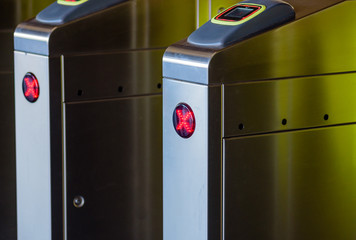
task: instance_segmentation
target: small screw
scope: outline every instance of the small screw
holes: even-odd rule
[[[83,207],[83,206],[85,202],[84,198],[81,196],[76,196],[73,200],[73,204],[76,208],[80,208]]]

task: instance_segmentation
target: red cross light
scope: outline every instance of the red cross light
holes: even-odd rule
[[[28,101],[32,103],[36,101],[38,99],[39,95],[39,84],[37,79],[34,74],[30,73],[27,73],[24,78],[23,81],[23,92],[25,97]]]
[[[175,109],[173,115],[173,124],[175,129],[178,134],[179,135],[184,138],[188,138],[191,137],[195,130],[195,117],[193,112],[189,105],[182,103],[180,103]]]

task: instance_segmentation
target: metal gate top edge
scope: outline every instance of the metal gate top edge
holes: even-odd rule
[[[352,43],[356,35],[356,30],[348,27],[342,22],[356,22],[356,17],[354,13],[356,6],[356,1],[345,1],[326,9],[249,39],[219,50],[198,47],[188,43],[184,40],[173,45],[167,49],[163,58],[163,76],[167,78],[178,79],[185,81],[203,84],[217,84],[222,83],[226,84],[267,79],[276,79],[299,76],[307,76],[355,71],[356,67],[355,63],[356,47]]]

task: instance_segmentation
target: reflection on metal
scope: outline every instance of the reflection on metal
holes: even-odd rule
[[[224,137],[230,137],[296,129],[311,128],[332,125],[336,125],[356,122],[356,112],[348,110],[356,108],[356,101],[355,97],[356,87],[356,73],[349,74],[340,74],[300,78],[286,79],[278,81],[266,81],[244,84],[224,85],[224,112],[225,120]],[[285,125],[281,124],[283,119],[288,120]],[[244,124],[244,129],[239,129],[239,124]]]
[[[29,40],[42,41],[46,43],[47,45],[48,39],[49,41],[48,36],[36,36],[29,34],[19,32],[15,32],[17,33],[14,33],[14,37],[16,38],[29,39]]]
[[[267,32],[253,38],[230,47],[228,51],[212,51],[209,49],[200,49],[196,47],[190,46],[184,41],[175,44],[167,50],[167,54],[177,56],[182,60],[188,60],[194,57],[204,55],[214,65],[221,66],[209,71],[209,79],[202,83],[229,83],[250,81],[290,77],[315,75],[354,71],[354,63],[355,56],[353,53],[356,49],[354,45],[352,44],[356,36],[356,32],[346,24],[340,24],[340,22],[354,22],[356,18],[353,13],[353,9],[355,5],[355,1],[347,1],[333,7],[309,16],[282,27],[277,30]],[[339,37],[347,32],[348,37],[343,39],[342,45]],[[196,82],[195,78],[183,80]],[[339,19],[339,21],[334,21],[334,19]],[[170,74],[168,70],[166,74]]]
[[[16,127],[16,157],[17,211],[17,227],[24,230],[18,232],[17,239],[27,239],[30,235],[32,239],[51,239],[51,180],[49,172],[51,168],[50,155],[50,136],[48,132],[50,129],[50,121],[49,100],[50,96],[49,89],[49,70],[48,57],[15,52],[15,66],[17,66],[15,74],[15,97],[16,101],[15,105]],[[34,103],[30,103],[24,96],[22,88],[23,78],[28,72],[28,68],[35,74],[40,83],[41,93],[39,99]],[[35,189],[27,187],[35,185]],[[36,216],[37,221],[34,221],[34,216]],[[44,227],[40,230],[38,226]]]
[[[168,48],[163,59],[164,91],[163,95],[164,147],[164,235],[166,239],[240,239],[296,240],[301,239],[333,239],[348,240],[356,237],[356,183],[355,132],[356,115],[353,110],[356,106],[355,41],[356,31],[351,26],[355,20],[356,1],[345,1],[324,10],[326,6],[334,5],[337,1],[312,2],[295,1],[298,20],[227,48],[217,51],[192,46],[183,40]],[[181,102],[188,103],[196,115],[196,132],[188,139],[182,139],[175,131],[172,125],[172,113],[176,105]],[[323,10],[309,16],[304,16],[318,10]],[[302,9],[302,5],[309,6],[307,11]]]
[[[356,205],[356,165],[355,142],[356,126],[354,124],[342,126],[321,128],[312,130],[296,131],[228,139],[224,140],[225,154],[225,239],[235,239],[242,235],[249,239],[286,240],[309,239],[335,239],[346,240],[355,238]]]

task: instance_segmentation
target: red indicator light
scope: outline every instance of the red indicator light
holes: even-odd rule
[[[32,103],[36,101],[38,99],[39,95],[39,84],[37,79],[34,74],[30,73],[27,73],[24,78],[23,81],[23,92],[25,97],[28,101]]]
[[[188,138],[191,137],[195,130],[195,117],[193,112],[189,105],[183,103],[179,103],[181,104],[178,104],[174,111],[173,116],[173,124],[175,129],[178,134],[179,135],[184,138]]]

